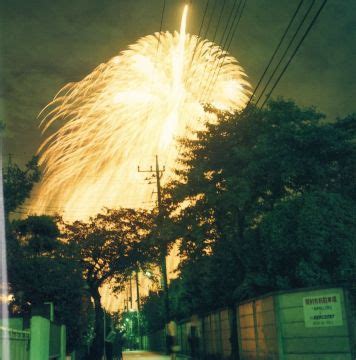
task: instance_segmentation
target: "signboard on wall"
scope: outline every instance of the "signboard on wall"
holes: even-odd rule
[[[324,294],[318,296],[318,295],[306,297],[303,298],[303,306],[305,326],[309,328],[312,327],[322,327],[339,326],[343,325],[341,299],[339,294]]]

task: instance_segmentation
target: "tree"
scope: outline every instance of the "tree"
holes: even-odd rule
[[[44,302],[54,302],[56,319],[67,326],[68,342],[68,350],[71,351],[79,345],[85,333],[88,314],[84,313],[82,304],[84,283],[78,262],[65,256],[66,245],[59,240],[60,233],[55,220],[48,216],[30,216],[26,219],[16,220],[11,223],[8,235],[11,239],[12,246],[9,253],[9,283],[15,298],[11,308],[26,312],[31,307],[41,306]]]
[[[209,271],[209,280],[204,285],[212,290],[205,295],[210,299],[207,303],[216,307],[228,305],[232,300],[238,300],[251,295],[244,287],[250,274],[246,261],[245,245],[252,240],[247,236],[254,229],[259,229],[262,221],[278,204],[294,196],[299,196],[317,191],[338,194],[347,201],[355,201],[355,187],[352,179],[356,170],[355,166],[354,115],[338,120],[334,123],[326,123],[323,115],[312,108],[302,109],[291,101],[278,100],[270,102],[267,108],[262,110],[251,107],[240,114],[219,114],[217,123],[207,124],[206,129],[197,133],[195,138],[182,141],[184,150],[182,154],[176,180],[170,184],[169,193],[175,206],[170,215],[177,226],[176,235],[181,241],[180,249],[183,259],[181,266],[181,277],[195,279],[194,273],[199,273],[202,260]],[[263,261],[263,254],[248,254],[256,261]],[[199,290],[199,278],[196,278],[194,288]]]
[[[37,157],[33,157],[26,165],[24,169],[10,161],[3,170],[3,184],[6,221],[6,231],[9,283],[14,299],[11,305],[13,311],[27,312],[31,307],[40,305],[46,302],[54,302],[56,318],[67,326],[68,342],[68,350],[78,347],[87,329],[88,314],[82,303],[83,297],[83,281],[80,267],[77,262],[64,256],[65,244],[58,240],[59,232],[55,219],[48,216],[30,216],[24,219],[10,221],[9,214],[15,210],[26,201],[34,185],[40,179],[40,171],[37,164]]]
[[[24,203],[26,199],[29,195],[34,185],[40,178],[40,171],[38,167],[38,161],[37,157],[33,157],[26,165],[23,171],[17,164],[9,162],[6,168],[3,169],[3,185],[5,209],[6,217],[17,208]]]
[[[165,327],[164,299],[162,292],[152,292],[149,296],[145,297],[142,302],[142,312],[143,326],[142,326],[144,334],[150,334],[160,330]]]
[[[20,246],[27,251],[26,252],[34,256],[39,256],[45,254],[49,254],[60,247],[61,243],[58,239],[60,234],[56,221],[53,217],[45,215],[40,216],[29,216],[24,219],[16,220],[12,221],[11,225],[12,232]]]
[[[354,217],[356,209],[356,204],[338,194],[317,191],[295,196],[280,202],[263,219],[259,227],[251,230],[245,247],[247,263],[250,274],[256,274],[246,279],[246,288],[253,289],[258,292],[285,289],[332,284],[352,280],[352,270],[354,270],[356,254],[354,248],[356,225]],[[259,262],[250,261],[254,258],[254,254],[258,254]]]
[[[87,222],[76,221],[72,224],[65,224],[64,236],[71,247],[72,256],[81,261],[84,277],[88,285],[90,293],[94,301],[95,311],[95,336],[91,346],[89,358],[98,359],[102,356],[103,342],[103,313],[99,288],[104,284],[115,283],[118,290],[128,278],[132,272],[151,260],[154,255],[149,249],[146,242],[153,227],[153,218],[150,213],[144,210],[124,209],[109,210],[92,218]]]

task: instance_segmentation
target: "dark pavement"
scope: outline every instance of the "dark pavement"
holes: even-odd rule
[[[147,360],[168,360],[171,358],[168,356],[156,353],[144,351],[125,351],[127,352],[123,352],[123,360],[138,360],[142,359]]]

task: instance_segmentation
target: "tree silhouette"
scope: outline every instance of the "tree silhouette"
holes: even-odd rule
[[[103,311],[101,305],[100,287],[106,283],[114,284],[115,288],[119,289],[131,274],[135,270],[153,259],[154,254],[151,250],[148,242],[149,236],[153,228],[153,216],[146,210],[123,209],[108,210],[91,218],[87,222],[77,221],[71,224],[65,224],[64,231],[64,237],[70,245],[72,256],[78,259],[81,263],[84,277],[88,285],[90,293],[94,301],[95,311],[95,336],[90,349],[89,359],[99,359],[102,354],[103,344]]]

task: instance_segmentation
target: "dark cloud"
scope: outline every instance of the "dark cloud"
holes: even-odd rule
[[[2,0],[0,16],[1,24],[1,47],[2,79],[0,99],[7,128],[6,147],[5,152],[12,152],[22,159],[27,158],[35,152],[40,142],[37,114],[51,99],[60,88],[68,82],[79,80],[99,64],[106,61],[126,48],[140,37],[159,30],[162,0],[88,0],[56,1]],[[296,99],[301,105],[315,105],[331,118],[355,111],[354,103],[355,93],[356,28],[355,24],[356,4],[355,0],[329,0],[326,8],[274,94]],[[249,0],[230,50],[246,70],[253,85],[255,85],[299,0]],[[167,0],[163,30],[178,30],[183,0]],[[189,21],[189,32],[198,32],[206,0],[193,0]],[[226,22],[232,0],[228,0],[224,18]],[[207,34],[210,39],[214,28]]]

